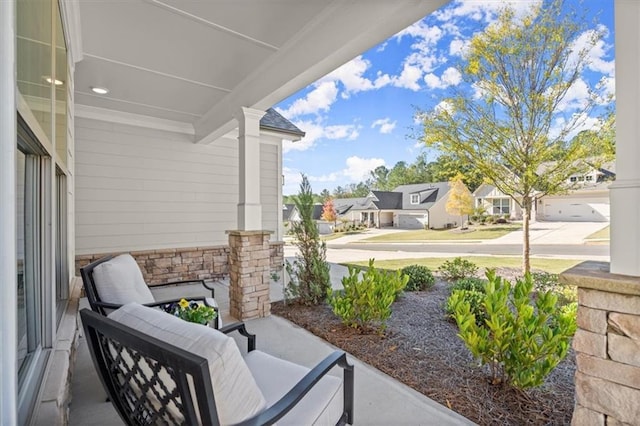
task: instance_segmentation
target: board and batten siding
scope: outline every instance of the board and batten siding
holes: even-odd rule
[[[221,139],[209,145],[194,144],[188,135],[166,131],[77,117],[75,129],[75,221],[76,251],[78,255],[95,253],[204,246],[228,245],[226,230],[237,229],[237,209],[239,185],[238,142],[230,139]],[[269,211],[279,203],[273,199],[273,188],[278,182],[267,182],[277,175],[278,163],[272,155],[271,146],[263,146],[261,152],[274,158],[272,167],[268,158],[262,160],[263,217],[268,230],[276,213]]]

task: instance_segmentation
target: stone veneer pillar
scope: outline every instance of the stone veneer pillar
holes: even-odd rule
[[[634,277],[609,273],[609,264],[601,262],[585,262],[561,274],[561,280],[565,283],[578,286],[578,295],[579,303],[577,320],[578,329],[573,340],[573,347],[576,352],[577,368],[575,379],[576,403],[572,421],[573,426],[640,424],[640,277]]]
[[[230,248],[229,259],[229,268],[230,278],[229,297],[230,315],[240,320],[269,316],[271,304],[270,299],[270,246],[269,239],[272,231],[228,231]]]

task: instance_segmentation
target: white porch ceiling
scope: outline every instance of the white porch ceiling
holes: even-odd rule
[[[76,104],[186,123],[192,127],[196,142],[211,142],[238,126],[233,116],[242,106],[265,110],[446,3],[447,0],[213,0],[206,1],[162,0],[95,1],[80,0],[82,59],[75,67],[75,98]],[[107,87],[110,92],[102,97],[90,91],[91,86]]]

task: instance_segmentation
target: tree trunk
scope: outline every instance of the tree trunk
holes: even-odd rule
[[[524,211],[523,218],[523,274],[530,273],[530,251],[529,230],[531,207],[531,199],[526,196],[523,200],[523,207]]]

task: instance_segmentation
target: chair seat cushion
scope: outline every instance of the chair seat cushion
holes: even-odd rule
[[[286,425],[298,426],[303,425],[335,425],[343,413],[343,384],[340,378],[326,374],[288,414],[276,423],[281,426]],[[273,405],[301,380],[311,369],[272,356],[258,350],[254,350],[245,356],[245,361],[265,398],[268,406]]]
[[[266,401],[245,363],[234,339],[209,327],[185,321],[159,310],[132,303],[124,306],[108,315],[109,318],[161,340],[207,359],[209,367],[218,415],[222,424],[230,424],[237,423],[264,410],[266,406]]]
[[[152,303],[155,301],[154,297],[144,280],[143,276],[138,265],[132,256],[128,254],[122,254],[111,259],[96,266],[93,271],[93,277],[99,298],[104,302],[112,303],[121,305],[133,302],[141,304]]]

